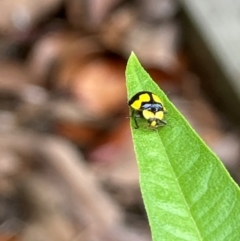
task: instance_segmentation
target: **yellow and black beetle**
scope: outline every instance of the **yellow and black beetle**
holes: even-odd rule
[[[145,118],[148,122],[149,123],[149,127],[155,129],[159,127],[160,126],[166,125],[167,123],[164,119],[164,114],[166,113],[166,109],[164,107],[162,102],[158,96],[153,93],[149,91],[141,91],[136,94],[128,101],[128,105],[130,106],[132,110],[131,117],[135,118],[134,119],[136,129],[139,128],[138,122],[137,122],[136,118],[141,118],[141,117]]]

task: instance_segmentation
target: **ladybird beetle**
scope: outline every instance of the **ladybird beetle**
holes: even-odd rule
[[[149,91],[141,91],[136,94],[128,101],[128,105],[130,106],[132,110],[131,117],[133,117],[135,124],[135,129],[138,129],[139,127],[137,120],[137,118],[145,118],[149,124],[149,128],[155,129],[159,127],[159,126],[163,126],[167,124],[167,123],[164,119],[164,114],[166,114],[166,110],[164,107],[162,102],[158,96],[153,93]]]

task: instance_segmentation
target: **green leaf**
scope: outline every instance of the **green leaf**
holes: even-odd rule
[[[161,127],[156,131],[145,127],[145,120],[141,121],[139,129],[134,129],[134,124],[131,120],[133,141],[139,168],[141,190],[150,225],[154,241],[231,241],[240,241],[240,194],[239,189],[226,170],[222,163],[217,157],[204,143],[184,118],[166,96],[152,80],[140,64],[136,56],[132,53],[128,61],[126,73],[128,92],[128,99],[141,90],[146,90],[151,91],[159,96],[162,100],[168,112],[165,118],[169,125]]]

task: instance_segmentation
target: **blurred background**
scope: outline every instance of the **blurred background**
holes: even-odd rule
[[[16,0],[0,0],[0,7],[0,241],[151,241],[150,232],[139,188],[137,167],[130,134],[125,79],[125,65],[131,51],[135,52],[142,64],[180,110],[210,147],[222,160],[235,180],[240,183],[240,155],[239,142],[240,112],[240,86],[239,82],[240,52],[240,26],[238,22],[239,3],[225,0],[217,1],[175,0]]]

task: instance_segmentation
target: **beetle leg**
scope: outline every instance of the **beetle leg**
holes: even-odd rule
[[[137,118],[138,118],[142,117],[138,114],[137,114],[135,110],[132,110],[132,112],[131,116],[133,117],[135,124],[135,129],[138,129],[139,127],[137,120]]]
[[[135,129],[138,129],[139,127],[137,120],[137,118],[141,118],[140,112],[139,114],[136,110],[132,109],[131,115],[127,118],[133,118],[134,120],[135,125]]]
[[[167,125],[167,122],[164,120],[160,120],[160,121],[163,125]]]

